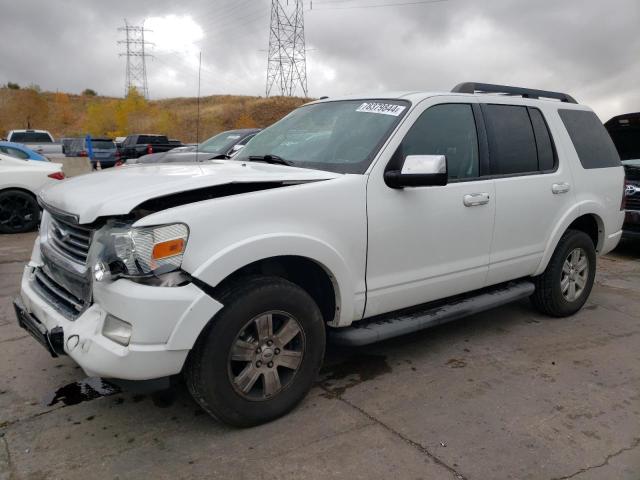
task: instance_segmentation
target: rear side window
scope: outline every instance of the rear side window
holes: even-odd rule
[[[0,147],[0,151],[13,157],[23,159],[28,159],[29,155],[26,153],[22,151],[12,147],[8,147],[2,146],[4,147]]]
[[[558,112],[569,134],[583,168],[587,169],[613,167],[621,165],[619,156],[611,138],[604,126],[595,114],[590,111],[559,109]]]
[[[495,175],[526,173],[538,171],[538,160],[535,136],[527,108],[523,106],[501,105],[483,105],[484,118],[487,124],[490,156],[491,162],[491,173]]]
[[[545,171],[552,170],[555,165],[555,152],[549,130],[541,112],[535,108],[528,108],[529,113],[536,141],[538,156],[538,169],[541,171]]]

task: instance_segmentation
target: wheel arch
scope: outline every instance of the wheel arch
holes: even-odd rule
[[[26,188],[19,186],[7,186],[9,187],[4,187],[0,188],[0,194],[9,191],[18,191],[29,194],[32,197],[37,201],[37,195],[32,191]]]
[[[182,266],[194,277],[208,286],[210,294],[215,298],[216,291],[243,276],[256,273],[280,276],[300,286],[317,302],[327,323],[333,326],[349,325],[357,316],[363,313],[365,291],[358,295],[355,288],[356,282],[346,262],[336,249],[315,238],[299,235],[274,235],[248,239],[219,252],[203,265],[197,266],[191,271],[187,261]]]
[[[539,275],[545,270],[562,236],[569,229],[573,229],[582,231],[588,235],[594,243],[594,247],[598,255],[604,243],[604,239],[605,229],[603,219],[597,212],[581,209],[577,206],[569,212],[556,227],[551,236],[549,241],[546,246],[542,259],[534,275]]]

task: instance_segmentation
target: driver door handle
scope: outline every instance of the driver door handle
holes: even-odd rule
[[[464,206],[469,207],[478,206],[483,205],[488,203],[490,199],[489,193],[473,193],[471,194],[466,194],[463,198],[463,202]]]

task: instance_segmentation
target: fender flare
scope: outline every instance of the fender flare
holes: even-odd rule
[[[313,261],[325,270],[332,282],[336,297],[336,306],[338,313],[332,325],[349,325],[361,312],[356,312],[356,303],[355,298],[360,294],[364,300],[365,292],[355,292],[356,282],[344,258],[335,248],[323,241],[313,237],[293,233],[291,234],[273,234],[254,236],[233,244],[218,252],[205,263],[189,271],[189,266],[183,265],[191,275],[211,286],[215,287],[227,277],[241,268],[255,262],[269,258],[281,256],[299,256]]]
[[[585,215],[591,215],[595,218],[598,228],[598,241],[596,247],[596,252],[599,251],[603,243],[603,223],[602,219],[603,207],[596,202],[591,200],[586,200],[572,206],[557,224],[550,237],[545,247],[544,253],[540,262],[533,276],[537,276],[544,272],[562,236],[571,224],[578,218]]]

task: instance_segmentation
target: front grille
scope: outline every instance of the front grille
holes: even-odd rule
[[[626,197],[625,209],[628,210],[640,210],[640,195],[636,196],[630,196]]]
[[[92,230],[65,222],[53,216],[52,216],[49,229],[49,233],[50,245],[59,253],[73,261],[83,264],[86,264],[90,244]]]
[[[80,315],[87,305],[71,293],[64,287],[54,280],[41,268],[37,268],[34,273],[34,280],[32,285],[44,299],[46,299],[50,305],[69,319],[74,319]]]

